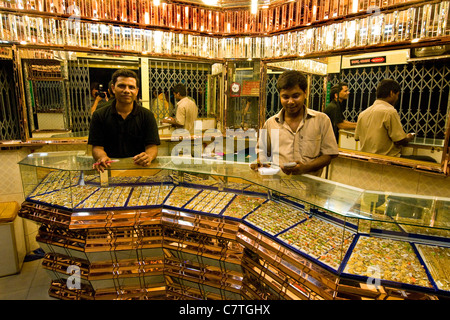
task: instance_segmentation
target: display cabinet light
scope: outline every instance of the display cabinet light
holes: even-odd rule
[[[146,25],[150,24],[150,16],[149,12],[145,12],[143,16],[144,18],[144,24]]]
[[[77,215],[80,216],[88,216],[91,214],[88,212],[77,212]]]
[[[358,11],[358,1],[353,1],[352,6],[352,12],[350,13],[357,13]]]
[[[256,14],[257,12],[257,0],[252,0],[251,5],[251,14]]]
[[[202,0],[205,5],[214,6],[218,4],[218,1],[216,0]]]

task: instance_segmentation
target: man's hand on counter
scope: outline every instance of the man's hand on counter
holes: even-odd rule
[[[153,159],[145,152],[143,152],[133,157],[134,164],[146,167],[147,166],[149,166]]]
[[[95,169],[99,172],[104,172],[104,170],[109,168],[111,163],[112,163],[111,159],[109,157],[105,156],[105,157],[98,158],[96,162],[93,165],[93,169]]]

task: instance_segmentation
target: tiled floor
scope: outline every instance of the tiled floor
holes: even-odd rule
[[[0,300],[56,300],[48,295],[48,291],[50,287],[50,277],[46,270],[41,266],[42,258],[28,262],[24,262],[20,273],[8,276],[0,277]]]

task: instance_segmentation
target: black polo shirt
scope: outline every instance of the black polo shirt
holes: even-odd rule
[[[339,140],[339,129],[337,125],[345,120],[344,117],[339,101],[335,100],[332,100],[327,106],[324,111],[325,114],[327,114],[331,121],[333,129],[336,139],[337,143]]]
[[[149,145],[160,145],[160,141],[156,119],[151,111],[141,106],[135,102],[132,112],[124,119],[117,113],[116,106],[115,99],[111,104],[94,111],[90,125],[88,143],[93,146],[102,146],[109,157],[114,158],[121,158],[132,157],[140,153],[145,151],[145,147]]]

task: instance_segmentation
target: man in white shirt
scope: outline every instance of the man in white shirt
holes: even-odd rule
[[[283,73],[278,79],[277,86],[280,96],[280,100],[282,107],[281,111],[267,120],[262,128],[266,130],[261,133],[258,143],[258,157],[257,162],[251,164],[251,169],[256,170],[267,161],[279,166],[285,174],[309,174],[320,176],[323,168],[330,164],[332,159],[338,156],[339,152],[330,119],[326,114],[307,108],[305,103],[307,95],[307,78],[300,72],[291,70]],[[269,158],[267,153],[271,153]]]
[[[177,108],[175,118],[166,118],[161,121],[164,123],[168,123],[172,124],[176,128],[183,128],[190,132],[190,134],[194,134],[194,124],[197,118],[198,114],[198,108],[194,100],[187,96],[186,87],[182,84],[177,84],[172,90],[174,96],[177,101]]]

